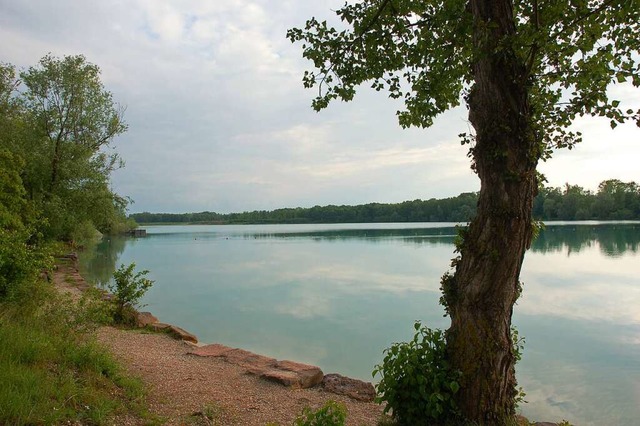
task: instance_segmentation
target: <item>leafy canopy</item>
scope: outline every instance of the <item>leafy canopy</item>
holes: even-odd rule
[[[429,127],[437,115],[459,104],[468,95],[473,83],[472,66],[481,54],[474,47],[472,37],[474,25],[492,26],[491,22],[474,22],[466,0],[365,0],[354,4],[347,3],[335,12],[344,25],[344,29],[337,29],[315,18],[308,20],[304,28],[289,29],[286,36],[293,42],[303,41],[303,56],[313,62],[315,70],[305,72],[303,82],[306,88],[318,87],[318,95],[312,102],[313,109],[322,110],[333,100],[350,101],[359,85],[367,82],[377,91],[386,90],[391,98],[403,99],[405,108],[397,112],[400,126]],[[505,53],[512,50],[526,66],[520,78],[530,89],[530,103],[543,158],[548,158],[553,148],[570,147],[581,140],[581,134],[566,129],[576,118],[586,115],[607,117],[612,127],[629,120],[635,120],[640,126],[640,110],[625,109],[620,100],[610,98],[608,90],[612,85],[640,85],[640,0],[515,0],[513,5],[516,28],[515,36],[502,40],[497,49]],[[470,142],[474,138],[463,134],[463,142]]]
[[[110,146],[113,139],[127,129],[122,117],[123,109],[113,101],[112,94],[105,89],[100,79],[100,69],[80,55],[57,58],[47,54],[37,65],[21,71],[17,80],[15,67],[0,63],[0,150],[6,150],[24,161],[19,172],[26,196],[47,220],[39,225],[46,237],[72,239],[79,225],[88,224],[104,232],[114,231],[123,220],[127,200],[112,192],[109,185],[110,173],[123,164]]]

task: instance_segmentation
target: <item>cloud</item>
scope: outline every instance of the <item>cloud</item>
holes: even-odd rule
[[[0,58],[22,67],[33,65],[48,52],[58,56],[81,53],[101,67],[103,81],[116,100],[125,106],[129,131],[114,142],[128,166],[114,174],[114,189],[137,200],[131,211],[233,211],[322,204],[347,204],[402,201],[408,199],[454,196],[461,192],[478,190],[478,181],[469,169],[466,147],[460,147],[456,134],[469,130],[464,107],[442,115],[431,129],[400,130],[394,113],[402,105],[364,87],[352,103],[336,103],[319,114],[311,110],[310,101],[316,92],[303,89],[301,82],[303,72],[311,65],[301,57],[301,47],[285,39],[286,30],[314,16],[336,23],[333,11],[343,4],[337,0],[269,2],[265,0],[239,0],[231,2],[148,0],[116,0],[107,3],[64,0],[53,2],[0,0],[0,37],[7,42],[0,44]],[[640,153],[636,128],[627,126],[615,132],[589,120],[579,124],[585,131],[585,143],[570,153],[561,152],[542,167],[554,186],[567,182],[594,187],[604,178],[638,179],[634,160]],[[639,103],[640,96],[622,88],[614,95],[626,102]]]
[[[640,306],[640,289],[637,285],[637,260],[633,255],[614,259],[604,257],[595,249],[569,258],[566,253],[528,253],[521,278],[525,286],[524,296],[518,303],[518,312],[522,314],[553,316],[570,319],[622,324],[640,325],[640,311],[635,307]],[[536,285],[527,286],[528,282]]]

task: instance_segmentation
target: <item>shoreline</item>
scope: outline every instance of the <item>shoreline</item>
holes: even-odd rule
[[[99,342],[107,347],[133,375],[140,377],[150,390],[152,412],[168,417],[167,424],[185,424],[186,419],[202,413],[202,409],[188,412],[194,407],[220,406],[225,424],[263,425],[280,417],[278,423],[284,425],[292,423],[305,407],[318,408],[328,401],[336,401],[345,405],[348,413],[346,425],[377,425],[383,416],[383,405],[372,402],[375,391],[372,384],[333,373],[326,375],[317,367],[285,360],[281,361],[237,348],[232,348],[216,343],[208,344],[199,342],[196,336],[181,328],[174,325],[162,323],[150,312],[139,312],[139,317],[151,322],[132,329],[121,329],[109,326],[101,327],[97,336]],[[78,294],[91,287],[80,273],[77,264],[77,257],[64,256],[71,259],[73,264],[67,263],[55,271],[53,280],[57,287]],[[296,381],[289,372],[300,371],[304,378],[309,369],[316,369],[322,373],[323,380],[307,387]],[[283,378],[260,377],[265,371],[271,371],[274,362],[285,366]],[[552,422],[531,422],[519,415],[517,424],[539,426],[559,426]],[[257,408],[255,404],[256,398],[264,403]],[[64,274],[70,273],[71,281]],[[287,408],[281,408],[284,400]],[[156,324],[155,329],[148,324]],[[256,397],[256,392],[263,396]],[[139,424],[126,422],[122,424]],[[68,279],[60,279],[61,275]]]
[[[232,381],[248,382],[246,392],[255,392],[256,388],[269,388],[269,393],[282,396],[309,393],[312,397],[306,396],[294,404],[295,409],[286,413],[287,420],[284,424],[290,424],[306,406],[317,408],[330,399],[346,404],[349,413],[356,413],[353,424],[376,424],[382,415],[383,406],[372,402],[375,395],[375,389],[371,383],[348,378],[335,373],[325,374],[317,367],[286,360],[279,361],[265,356],[215,343],[209,344],[198,342],[197,337],[178,326],[162,323],[151,313],[141,312],[138,317],[142,322],[137,329],[122,329],[109,326],[100,328],[97,339],[103,344],[137,376],[142,376],[143,382],[151,384],[152,388],[163,389],[162,393],[172,394],[175,390],[162,388],[157,382],[163,382],[177,366],[183,367],[193,364],[194,371],[213,369],[216,373],[206,372],[198,375],[205,381],[215,380],[217,386],[225,388],[234,384],[221,382],[219,375],[233,375]],[[90,286],[79,271],[74,256],[66,256],[53,273],[53,283],[61,290],[78,296]],[[236,390],[230,395],[220,395],[217,399],[224,400],[242,391]],[[188,390],[178,391],[181,395],[177,399],[189,398],[181,393],[192,393]],[[192,404],[203,403],[200,396]],[[188,369],[181,374],[188,376],[192,374]],[[162,348],[156,355],[152,355],[158,348]],[[151,356],[155,361],[143,360]],[[172,358],[168,366],[162,364]],[[129,342],[122,346],[121,341]],[[250,422],[240,424],[254,424]]]

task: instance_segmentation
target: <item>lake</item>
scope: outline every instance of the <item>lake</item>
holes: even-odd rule
[[[116,265],[135,262],[138,270],[147,269],[155,283],[142,302],[162,321],[175,324],[197,335],[201,342],[216,342],[278,358],[319,365],[325,373],[335,372],[369,381],[375,365],[381,363],[384,349],[394,342],[410,340],[415,319],[432,328],[448,328],[449,321],[438,302],[440,277],[447,269],[453,256],[455,228],[449,223],[405,223],[399,224],[146,226],[147,238],[106,238],[81,254],[81,268],[86,278],[99,284],[108,281]],[[564,418],[577,425],[638,425],[640,413],[640,223],[549,223],[526,256],[521,278],[525,290],[514,311],[514,324],[526,341],[523,360],[517,366],[517,378],[527,394],[521,412],[534,420],[558,421]]]

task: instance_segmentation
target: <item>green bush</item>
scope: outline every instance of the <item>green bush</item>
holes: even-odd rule
[[[75,226],[70,236],[74,246],[83,247],[90,243],[94,241],[99,241],[102,236],[102,234],[97,230],[92,222],[88,220],[85,220]]]
[[[304,409],[302,415],[297,418],[294,422],[294,426],[344,426],[345,424],[347,412],[344,404],[329,400],[320,408],[314,411],[308,407]]]
[[[380,381],[377,386],[378,402],[386,402],[385,413],[391,411],[394,420],[400,425],[422,425],[454,423],[459,420],[458,410],[453,397],[459,388],[460,373],[451,369],[446,357],[444,333],[440,330],[432,330],[416,322],[414,326],[416,333],[410,342],[396,343],[386,350],[383,364],[376,366],[373,376],[380,375]]]
[[[114,296],[115,300],[114,322],[121,324],[132,324],[135,320],[135,310],[139,305],[140,300],[149,288],[153,285],[154,281],[144,278],[150,271],[144,270],[134,274],[135,263],[131,263],[129,266],[121,265],[119,269],[113,273],[114,283],[109,285],[109,289]]]
[[[39,307],[37,315],[47,319],[52,324],[74,332],[80,334],[87,334],[93,332],[101,325],[108,325],[113,322],[114,310],[112,304],[103,300],[103,292],[95,288],[91,287],[82,293],[79,298],[75,298],[69,294],[58,294],[53,297],[49,296],[45,304]],[[64,315],[56,315],[56,312],[64,312]],[[53,324],[56,322],[60,324]]]

